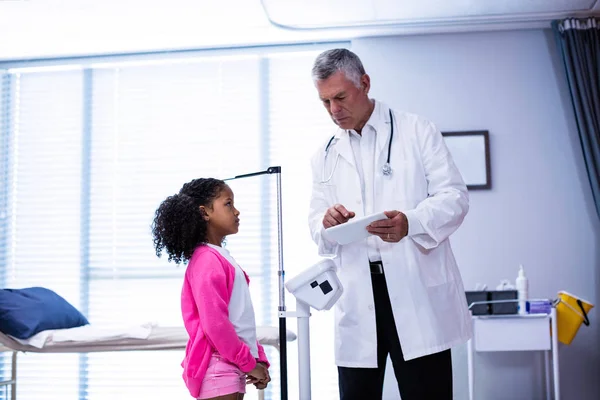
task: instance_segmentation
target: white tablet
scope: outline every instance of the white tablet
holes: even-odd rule
[[[387,216],[382,212],[363,217],[350,219],[348,222],[325,229],[325,237],[329,240],[334,241],[342,245],[348,244],[360,240],[367,238],[370,234],[365,228],[371,223],[378,220],[387,219]]]

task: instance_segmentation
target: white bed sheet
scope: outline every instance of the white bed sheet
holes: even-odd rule
[[[13,339],[23,345],[27,345],[39,348],[43,348],[47,344],[66,342],[91,343],[103,341],[122,339],[146,339],[150,336],[152,329],[157,324],[148,323],[143,324],[112,327],[106,327],[95,325],[86,325],[79,327],[69,329],[49,330],[43,331],[25,340],[20,339],[10,336]]]
[[[165,327],[150,325],[147,338],[132,337],[130,326],[127,332],[120,332],[97,329],[90,325],[88,329],[82,332],[81,328],[75,328],[63,330],[56,330],[44,338],[44,345],[39,348],[39,339],[34,345],[22,343],[0,332],[0,351],[16,351],[42,353],[76,353],[143,350],[170,350],[185,349],[188,339],[188,334],[184,327]],[[262,345],[279,346],[279,331],[277,327],[265,326],[258,326],[257,331],[257,339]],[[296,334],[287,329],[287,342],[296,340]],[[143,328],[138,333],[142,334]],[[55,336],[59,340],[54,340]]]

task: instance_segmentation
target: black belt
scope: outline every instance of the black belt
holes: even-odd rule
[[[374,262],[369,262],[370,270],[371,274],[378,275],[384,274],[382,261],[376,261]]]

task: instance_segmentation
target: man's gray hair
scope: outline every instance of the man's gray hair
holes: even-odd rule
[[[312,74],[313,80],[325,80],[338,71],[342,71],[348,79],[352,81],[357,87],[360,87],[360,79],[365,73],[365,71],[361,61],[357,55],[349,50],[343,48],[326,50],[318,56],[315,61],[312,70]]]

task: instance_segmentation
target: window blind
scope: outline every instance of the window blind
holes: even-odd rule
[[[10,75],[3,71],[0,71],[0,287],[3,287],[6,280],[7,272],[7,252],[8,230],[8,196],[10,177],[10,158],[11,154],[10,137],[10,127],[11,85],[12,80]]]
[[[10,130],[10,114],[11,76],[4,71],[0,71],[0,287],[4,287],[6,282],[7,270],[8,223],[8,194],[10,178],[10,163],[9,159],[11,152],[9,136]],[[0,381],[8,380],[11,372],[10,357],[4,357],[0,353]],[[9,387],[0,387],[0,398],[9,398],[10,392]]]
[[[3,255],[5,262],[3,286],[13,288],[36,286],[45,286],[55,291],[76,307],[80,307],[81,293],[81,262],[80,239],[81,222],[82,120],[82,74],[80,70],[16,73],[9,76],[12,106],[3,121],[8,121],[10,130],[3,136],[8,138],[8,161],[10,179],[6,187],[7,195],[6,225],[7,242]],[[78,393],[79,356],[75,354],[53,355],[27,353],[19,355],[18,384],[18,398],[24,400],[76,398]]]
[[[68,64],[47,69],[12,70],[1,76],[0,131],[2,158],[0,169],[0,227],[0,283],[4,287],[46,286],[56,291],[83,312],[93,324],[116,326],[148,322],[166,326],[181,325],[180,292],[185,266],[177,266],[155,256],[150,231],[154,210],[166,196],[176,193],[183,183],[198,177],[228,177],[263,170],[272,165],[282,165],[284,259],[288,278],[317,261],[316,249],[309,236],[306,220],[310,182],[309,156],[331,131],[332,123],[320,104],[309,71],[319,48],[308,51],[245,51],[183,57],[120,62],[117,57],[109,64]],[[181,378],[182,351],[19,355],[19,399],[189,399]],[[241,216],[240,233],[227,239],[226,245],[251,278],[250,286],[258,325],[278,325],[276,177],[268,175],[230,181]],[[328,399],[337,398],[337,374],[333,361],[333,321],[331,313],[313,313],[311,328],[313,398]],[[273,380],[266,394],[266,399],[279,399],[279,354],[267,346]],[[289,398],[297,392],[297,349],[294,343],[288,347]],[[286,296],[288,309],[295,309],[294,297]],[[288,319],[288,329],[296,331],[296,320]],[[246,399],[256,398],[256,392],[250,387]],[[0,373],[8,373],[6,356]]]
[[[309,51],[290,54],[277,54],[270,57],[269,92],[270,105],[269,120],[270,131],[269,156],[274,163],[283,166],[283,206],[284,250],[287,280],[295,275],[319,261],[316,245],[312,241],[308,227],[308,213],[312,181],[310,159],[317,150],[335,131],[334,126],[319,98],[311,76],[312,65],[319,51]],[[313,311],[310,320],[311,370],[312,398],[316,400],[329,400],[339,398],[336,367],[334,357],[333,329],[334,325],[333,311]],[[295,342],[289,348],[288,366],[290,394],[298,392],[297,346]],[[289,309],[295,309],[295,298],[286,291],[286,301]],[[290,319],[287,325],[296,331],[296,320]]]
[[[222,177],[235,175],[245,170],[259,168],[259,154],[247,150],[256,148],[260,143],[258,90],[257,82],[259,59],[255,56],[202,58],[185,62],[97,69],[92,72],[92,99],[90,191],[90,245],[89,316],[91,321],[116,324],[135,321],[142,322],[153,321],[165,326],[182,324],[179,309],[181,284],[185,266],[177,267],[155,256],[149,229],[155,209],[166,196],[176,193],[185,182],[198,177]],[[86,366],[88,399],[116,398],[186,398],[187,392],[180,379],[182,352],[178,351],[171,354],[155,353],[89,354]],[[260,230],[251,218],[260,208],[262,192],[251,189],[235,193],[242,212],[242,236],[246,236],[245,247],[233,253],[251,276],[261,272],[246,261],[255,258],[251,238],[261,238],[252,231]]]

